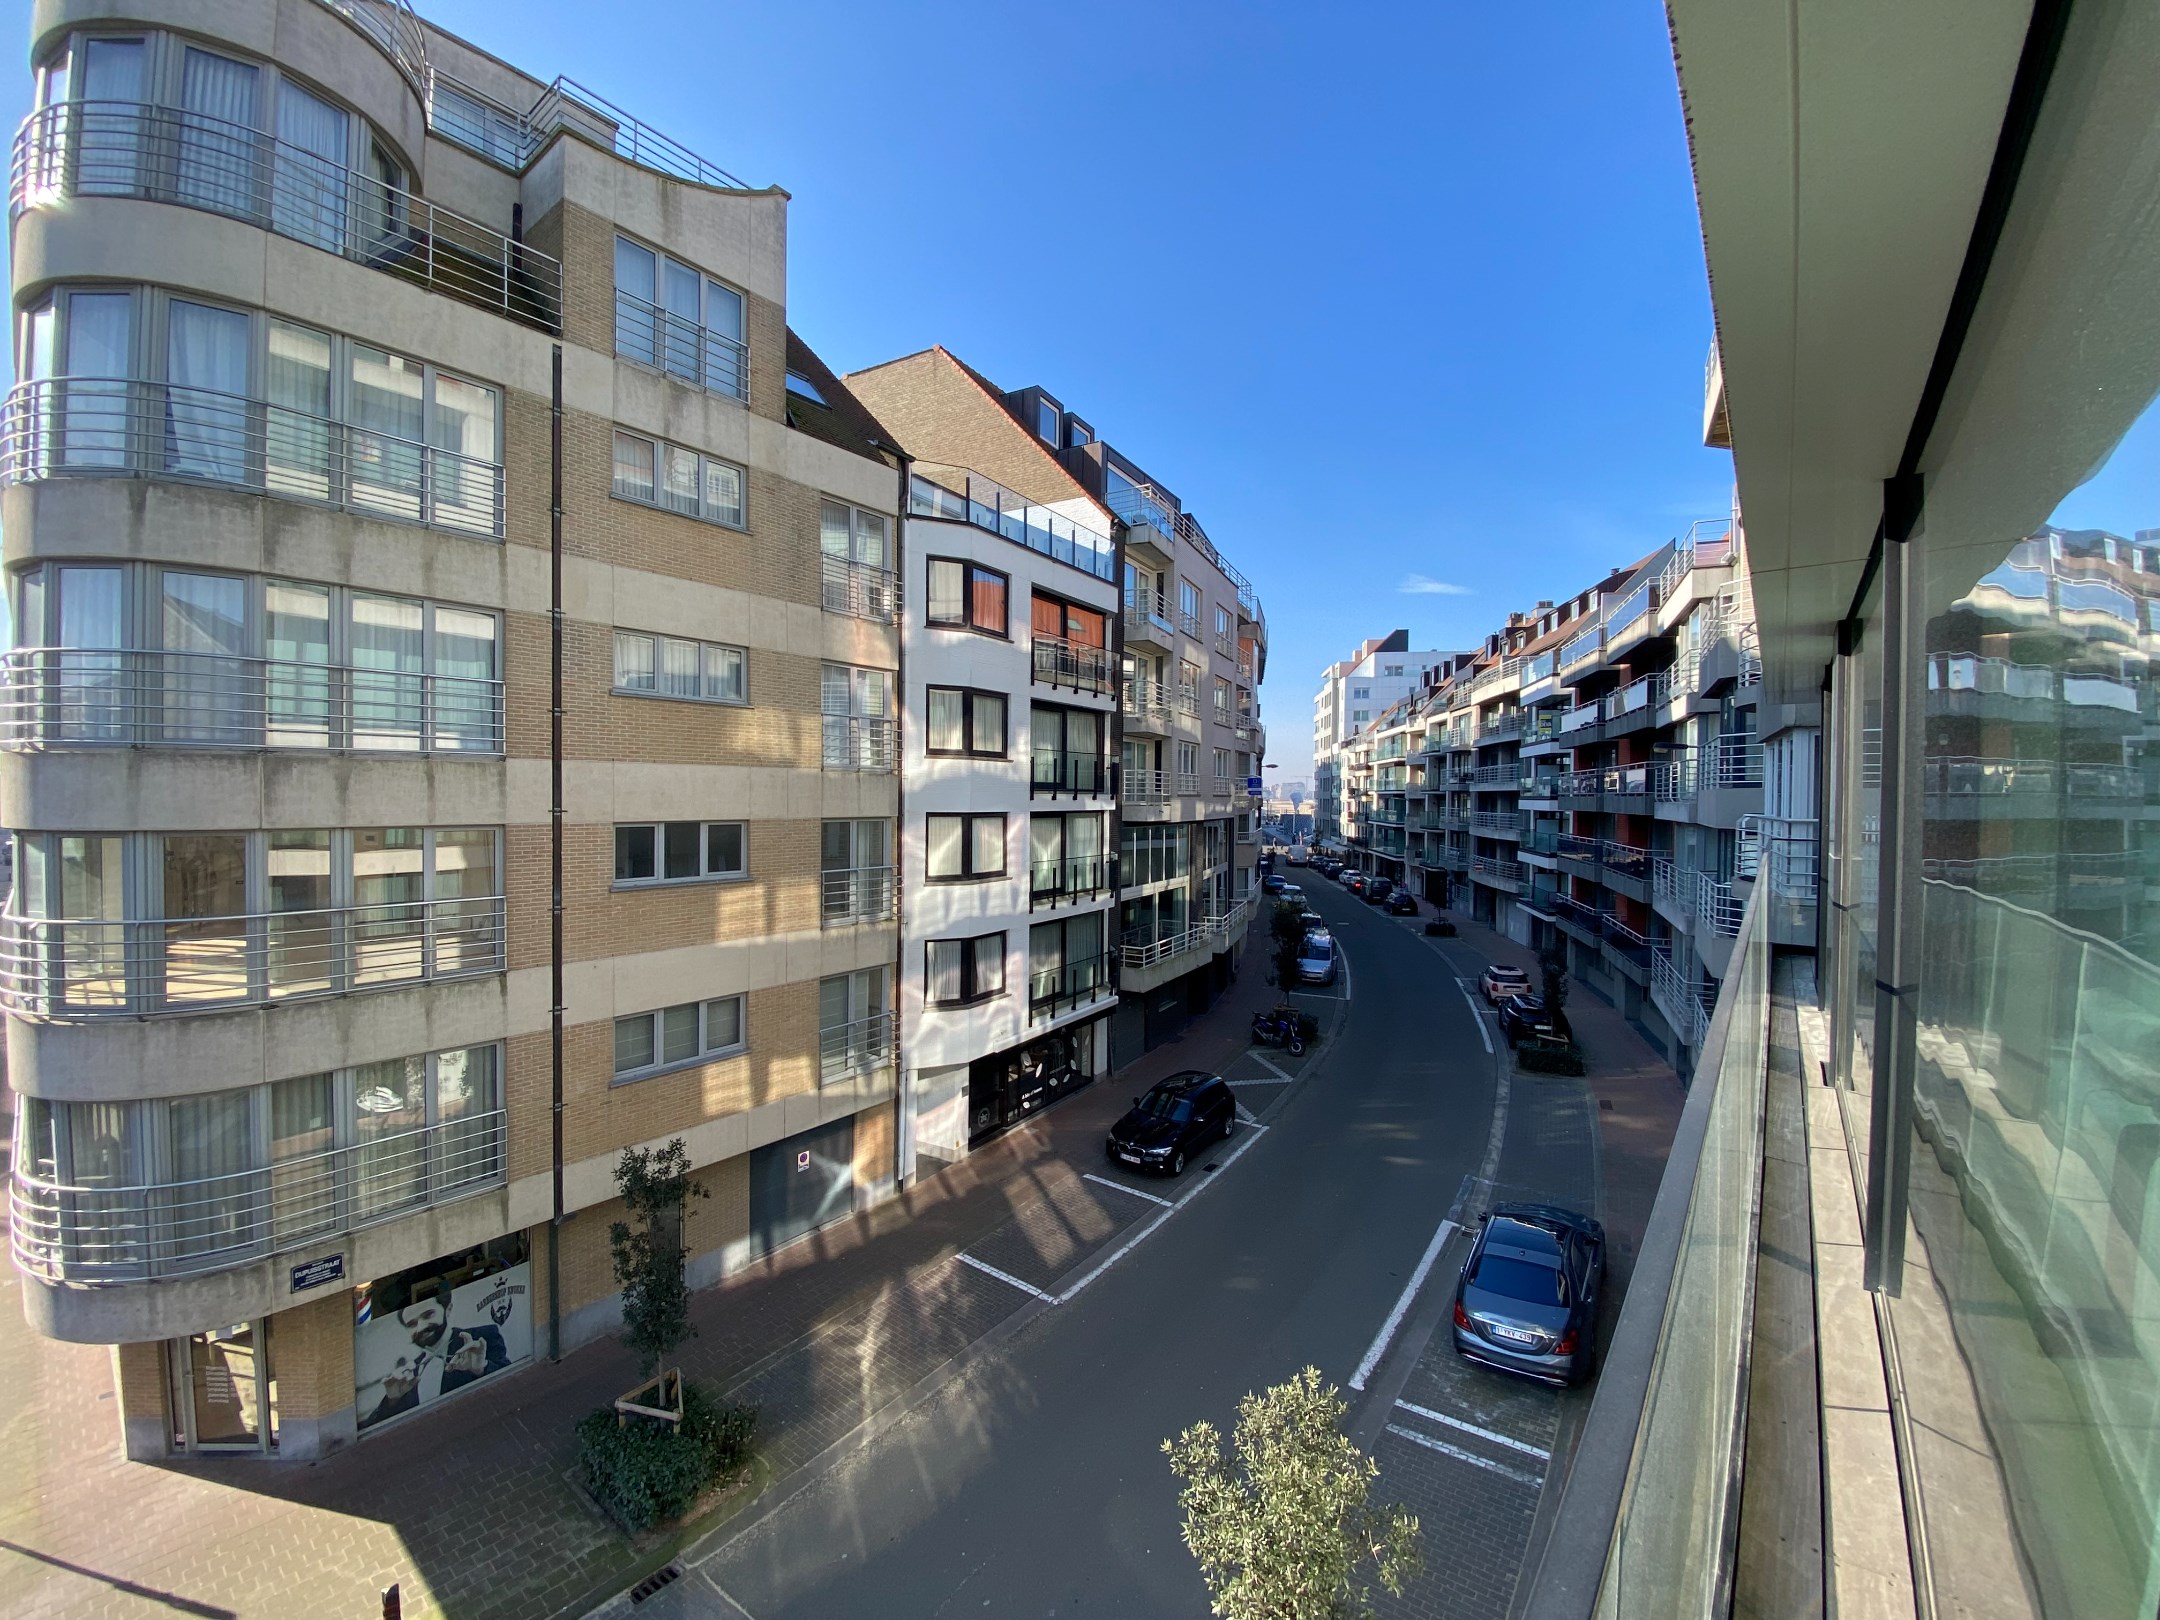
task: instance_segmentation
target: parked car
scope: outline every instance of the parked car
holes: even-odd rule
[[[1277,896],[1281,895],[1287,886],[1287,879],[1277,874],[1269,873],[1263,877],[1262,886],[1265,893]]]
[[[1319,933],[1325,935],[1329,932],[1324,918],[1318,912],[1307,909],[1300,913],[1300,924],[1307,934]]]
[[[1480,981],[1481,990],[1489,1004],[1497,1006],[1503,998],[1529,993],[1529,975],[1524,969],[1494,964],[1487,968]]]
[[[1362,896],[1369,881],[1366,875],[1361,872],[1350,872],[1344,879],[1344,886],[1353,894]]]
[[[1564,1041],[1571,1038],[1571,1031],[1563,1014],[1547,1013],[1541,995],[1527,991],[1500,999],[1498,1005],[1498,1023],[1503,1036],[1511,1046],[1524,1038],[1535,1037]]]
[[[1383,904],[1394,891],[1395,886],[1392,880],[1385,877],[1374,877],[1368,881],[1361,892],[1364,899],[1371,904]]]
[[[1195,1070],[1178,1072],[1154,1084],[1108,1131],[1105,1153],[1111,1160],[1140,1168],[1181,1175],[1189,1155],[1233,1134],[1236,1121],[1235,1097],[1221,1076]]]
[[[1294,903],[1302,906],[1305,900],[1305,893],[1300,885],[1286,882],[1277,892],[1279,899],[1286,903]]]
[[[1453,1309],[1453,1340],[1459,1355],[1482,1364],[1555,1384],[1579,1383],[1595,1373],[1597,1315],[1605,1268],[1604,1234],[1597,1220],[1556,1206],[1503,1203],[1486,1212],[1474,1247],[1460,1274]]]
[[[1300,947],[1297,962],[1297,976],[1301,983],[1319,985],[1333,984],[1337,973],[1337,951],[1332,937],[1323,933],[1308,933]]]
[[[1406,888],[1396,890],[1388,900],[1387,909],[1393,915],[1417,915],[1420,909],[1418,899]]]

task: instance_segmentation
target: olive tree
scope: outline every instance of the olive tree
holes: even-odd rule
[[[1307,1367],[1291,1381],[1243,1398],[1229,1454],[1212,1423],[1199,1422],[1162,1446],[1182,1486],[1183,1534],[1210,1591],[1213,1613],[1228,1620],[1364,1620],[1370,1616],[1368,1566],[1388,1592],[1399,1595],[1422,1567],[1418,1519],[1398,1505],[1371,1506],[1368,1497],[1379,1467],[1340,1430],[1345,1403],[1314,1367]]]

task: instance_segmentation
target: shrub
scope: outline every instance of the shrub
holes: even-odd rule
[[[1586,1068],[1580,1047],[1572,1040],[1558,1041],[1535,1038],[1525,1038],[1517,1044],[1515,1058],[1517,1068],[1524,1072],[1553,1074],[1578,1077],[1585,1074]]]
[[[756,1406],[718,1403],[697,1386],[686,1383],[683,1392],[684,1414],[679,1426],[637,1416],[620,1422],[611,1407],[595,1410],[577,1424],[580,1482],[600,1506],[626,1530],[636,1534],[685,1513],[709,1484],[737,1473],[750,1460],[758,1418]]]

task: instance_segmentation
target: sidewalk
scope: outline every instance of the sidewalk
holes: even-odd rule
[[[398,1581],[406,1615],[518,1620],[583,1610],[665,1560],[667,1543],[636,1548],[587,1509],[569,1484],[575,1420],[634,1382],[634,1361],[610,1339],[461,1398],[436,1424],[399,1426],[316,1465],[244,1461],[132,1464],[118,1457],[107,1350],[40,1340],[25,1327],[13,1268],[0,1281],[0,1427],[14,1465],[0,1501],[0,1582],[9,1615],[375,1616],[379,1589]],[[1101,1134],[1145,1085],[1181,1068],[1250,1069],[1249,1018],[1277,996],[1266,982],[1267,941],[1256,931],[1231,989],[1180,1037],[1023,1124],[902,1197],[833,1225],[693,1299],[694,1337],[679,1358],[689,1376],[763,1405],[761,1444],[775,1487],[1033,1300],[1018,1289],[952,1257],[963,1249],[998,1258],[999,1269],[1048,1281],[1084,1261],[1151,1208],[1081,1182],[1081,1169],[1099,1167]],[[1246,1093],[1251,1113],[1269,1111],[1286,1086]],[[1329,1048],[1325,1041],[1302,1061],[1267,1054],[1296,1075]]]

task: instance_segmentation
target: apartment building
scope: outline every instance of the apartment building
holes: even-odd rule
[[[1454,655],[1436,650],[1410,650],[1408,630],[1397,629],[1385,637],[1364,640],[1353,657],[1327,666],[1314,701],[1314,813],[1318,840],[1341,842],[1344,812],[1341,749],[1402,698],[1422,688],[1434,671]]]
[[[746,185],[568,79],[536,80],[390,4],[305,0],[236,8],[200,0],[41,0],[31,14],[36,104],[17,141],[12,191],[17,383],[0,420],[0,515],[19,647],[7,657],[0,767],[21,879],[0,928],[10,1084],[20,1093],[11,1228],[28,1318],[45,1335],[110,1346],[126,1451],[317,1456],[611,1326],[620,1312],[606,1251],[619,1150],[681,1137],[712,1196],[686,1218],[693,1281],[705,1282],[892,1188],[896,1165],[891,882],[900,464],[873,418],[787,329],[786,194]]]
[[[2121,0],[1830,13],[1673,0],[1668,8],[1717,325],[1705,377],[1704,439],[1732,448],[1756,634],[1748,666],[1769,816],[1822,823],[1817,949],[1790,946],[1773,881],[1751,886],[1653,1218],[1524,1612],[1973,1614],[1993,1617],[2152,1616],[2160,1599],[2160,957],[2153,825],[2160,814],[2160,538],[2150,477],[2160,388],[2159,159],[2148,92],[2160,65],[2160,16]],[[1816,812],[1778,784],[1777,743],[1790,717],[1821,706]],[[1757,873],[1775,868],[1768,827]]]
[[[851,374],[848,382],[923,462],[916,471],[945,485],[988,526],[1025,534],[1037,511],[1058,572],[1042,580],[1038,646],[1051,674],[1067,660],[1093,670],[1095,591],[1072,573],[1096,579],[1105,513],[1110,521],[1120,598],[1107,643],[1119,677],[1114,708],[1083,684],[1031,677],[1038,809],[1085,816],[1099,800],[1114,799],[1115,931],[1118,1000],[1093,1062],[1119,1065],[1174,1034],[1223,987],[1245,936],[1256,891],[1256,815],[1265,745],[1256,689],[1265,670],[1267,624],[1256,592],[1173,494],[1039,385],[1007,391],[940,348]],[[1088,958],[1093,908],[1083,907],[1049,964]],[[1103,793],[1091,792],[1096,747],[1109,750]],[[1052,1043],[1052,1059],[1080,1062],[1084,1042]],[[1053,634],[1057,601],[1079,610]]]
[[[899,998],[904,1065],[900,1173],[930,1173],[965,1156],[970,1147],[1102,1072],[1109,1063],[1108,1017],[1115,1006],[1116,774],[1112,766],[1117,706],[1118,524],[996,390],[945,350],[935,349],[854,374],[849,383],[914,450],[902,548],[909,561],[903,636],[903,933]]]

